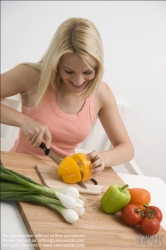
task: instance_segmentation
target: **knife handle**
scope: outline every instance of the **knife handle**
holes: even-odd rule
[[[50,151],[51,150],[46,147],[46,146],[43,142],[38,146],[42,149],[43,149],[45,154],[48,155]]]

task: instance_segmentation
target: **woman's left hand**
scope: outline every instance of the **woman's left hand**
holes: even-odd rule
[[[87,154],[89,160],[92,162],[91,167],[92,177],[100,173],[104,170],[105,166],[105,163],[103,158],[100,153],[95,150],[93,151],[92,152]]]

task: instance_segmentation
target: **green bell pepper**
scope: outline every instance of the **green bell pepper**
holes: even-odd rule
[[[119,186],[115,184],[116,185],[111,185],[103,195],[100,202],[101,202],[101,205],[104,212],[108,213],[112,213],[114,214],[118,212],[125,206],[128,204],[131,198],[131,196],[129,192],[126,188],[128,187],[128,184],[127,184],[123,186]]]

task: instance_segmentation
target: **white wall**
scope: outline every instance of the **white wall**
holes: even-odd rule
[[[74,16],[87,18],[94,22],[101,34],[104,46],[105,56],[105,69],[104,80],[109,84],[118,100],[130,106],[130,111],[125,124],[132,141],[135,148],[135,160],[145,175],[160,177],[166,182],[166,94],[166,1],[160,1],[78,1],[1,1],[1,72],[6,71],[22,61],[35,61],[39,60],[45,51],[57,27],[66,19]]]

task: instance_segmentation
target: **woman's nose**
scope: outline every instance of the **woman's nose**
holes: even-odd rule
[[[81,75],[77,76],[76,75],[73,79],[73,82],[74,84],[79,86],[83,84],[84,82],[84,77]]]

